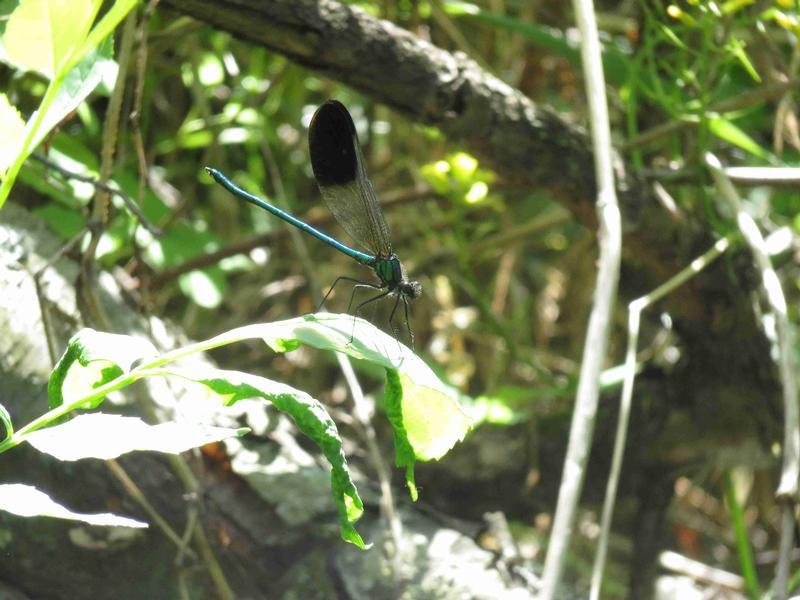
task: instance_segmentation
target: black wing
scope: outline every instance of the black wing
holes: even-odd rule
[[[324,200],[336,219],[353,240],[375,255],[388,256],[392,251],[388,227],[371,183],[367,177],[363,156],[358,143],[357,134],[350,114],[342,104],[335,100],[329,100],[318,108],[311,121],[309,129],[309,147],[313,171]]]

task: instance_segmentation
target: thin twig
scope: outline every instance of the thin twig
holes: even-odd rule
[[[591,125],[597,192],[596,204],[599,223],[599,267],[595,292],[583,352],[583,357],[559,495],[542,576],[541,600],[553,600],[560,582],[592,440],[599,394],[599,377],[605,361],[612,316],[616,298],[621,256],[621,220],[616,196],[612,160],[611,140],[600,45],[592,0],[574,0],[573,4],[581,39],[582,60]]]
[[[35,287],[46,342],[51,366],[55,365],[58,359],[60,350],[60,341],[57,341],[54,327],[50,317],[50,313],[45,304],[47,300],[42,284],[42,278],[49,268],[50,268],[81,241],[88,230],[84,227],[74,236],[58,249],[59,250],[50,257],[47,262],[30,275]]]
[[[782,167],[728,167],[724,169],[725,175],[735,183],[741,185],[755,185],[788,186],[792,187],[800,185],[800,168]]]
[[[109,192],[98,189],[94,195],[91,215],[89,219],[90,240],[81,258],[79,284],[78,289],[82,312],[88,322],[107,331],[111,329],[111,322],[97,294],[95,255],[104,229],[108,220],[108,212]],[[131,11],[124,20],[118,59],[119,69],[104,121],[99,174],[99,180],[104,183],[108,181],[112,171],[119,128],[119,119],[135,34],[136,20],[136,11]]]
[[[197,555],[189,548],[185,548],[180,536],[158,512],[153,506],[120,464],[114,458],[106,461],[106,465],[112,473],[122,485],[130,497],[146,512],[149,517],[164,534],[171,541],[183,552],[187,553],[194,558]]]
[[[390,472],[382,455],[377,440],[377,436],[371,421],[374,411],[374,406],[366,400],[351,363],[346,355],[337,352],[337,360],[350,390],[354,406],[353,421],[362,434],[362,438],[366,444],[369,457],[377,473],[381,492],[380,511],[393,546],[385,548],[386,550],[396,590],[403,585],[402,576],[402,523],[397,513],[391,485],[391,477]]]
[[[132,124],[132,134],[137,156],[139,174],[138,199],[141,203],[144,198],[145,188],[147,181],[147,163],[141,127],[141,112],[146,74],[149,22],[160,0],[149,0],[141,18],[137,34],[138,40],[138,49],[136,61],[136,73],[133,105],[129,117]]]
[[[155,236],[159,237],[163,235],[163,231],[147,219],[136,201],[123,191],[109,184],[94,177],[77,173],[65,168],[54,161],[41,154],[33,153],[31,157],[66,178],[90,184],[97,189],[120,198],[131,213],[135,216],[142,226]]]

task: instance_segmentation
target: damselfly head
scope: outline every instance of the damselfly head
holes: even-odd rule
[[[422,287],[420,283],[416,281],[404,280],[398,284],[397,288],[401,294],[411,299],[415,299],[419,297],[422,291]]]

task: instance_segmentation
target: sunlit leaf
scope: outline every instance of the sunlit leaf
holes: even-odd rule
[[[38,71],[51,78],[60,73],[78,47],[82,45],[96,13],[101,4],[101,0],[24,0],[11,15],[6,26],[4,41],[7,53],[14,62],[29,69]]]
[[[85,458],[111,459],[132,451],[154,451],[173,454],[178,454],[187,450],[242,434],[240,430],[189,423],[167,422],[151,426],[138,418],[99,413],[79,415],[63,424],[35,431],[26,435],[24,439],[38,450],[63,461],[73,461]]]
[[[413,496],[413,461],[438,459],[463,438],[472,426],[472,420],[459,404],[453,391],[441,381],[425,363],[408,348],[364,320],[345,315],[322,313],[275,323],[259,324],[239,328],[213,338],[209,342],[227,343],[231,340],[260,337],[276,351],[285,351],[302,344],[321,349],[337,351],[385,367],[387,375],[387,412],[391,412],[390,420],[394,429],[398,465],[406,468],[407,480]]]
[[[744,44],[741,40],[735,39],[730,42],[728,46],[729,49],[753,80],[759,83],[762,81],[760,76],[753,65],[744,48]]]
[[[13,426],[12,422],[11,417],[7,409],[0,403],[0,424],[3,428],[4,440],[10,438],[13,434]]]
[[[80,59],[94,48],[100,45],[101,42],[109,36],[116,27],[137,4],[138,0],[116,0],[109,10],[105,13],[97,24],[92,29],[87,36],[82,48],[76,52],[76,56]]]
[[[46,494],[32,486],[21,484],[0,484],[0,509],[23,517],[41,516],[80,521],[94,525],[142,528],[148,527],[147,523],[109,513],[87,514],[74,512],[59,504]]]
[[[367,321],[347,315],[322,313],[270,324],[250,326],[263,329],[263,337],[269,345],[274,347],[277,340],[293,340],[316,348],[333,350],[347,354],[354,358],[368,361],[382,366],[389,371],[397,371],[402,394],[402,409],[407,428],[411,428],[415,434],[408,436],[417,459],[426,460],[441,458],[455,443],[463,439],[471,425],[471,419],[459,404],[453,391],[441,381],[425,363],[408,348]]]
[[[736,125],[727,119],[721,116],[717,116],[709,119],[709,130],[716,136],[762,159],[770,159],[772,154],[762,147]]]
[[[56,126],[84,100],[106,77],[116,77],[117,65],[112,59],[113,47],[113,41],[110,37],[86,55],[83,60],[67,73],[52,103],[48,109],[30,147],[35,148],[50,132]]]
[[[225,275],[219,270],[210,270],[196,270],[183,274],[179,278],[179,284],[182,292],[200,306],[209,309],[217,308],[221,303],[224,296],[225,286]]]
[[[131,336],[105,333],[89,329],[83,329],[70,339],[64,354],[52,371],[48,385],[48,395],[50,407],[54,408],[82,397],[98,387],[129,371],[134,362],[146,356],[153,356],[157,354],[155,347],[145,339]],[[101,397],[93,406],[99,404]]]

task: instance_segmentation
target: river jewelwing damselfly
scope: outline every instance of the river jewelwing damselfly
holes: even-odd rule
[[[371,183],[367,177],[364,158],[361,152],[354,123],[347,109],[337,100],[329,100],[316,110],[309,127],[309,145],[312,168],[324,201],[338,222],[354,241],[368,252],[363,252],[350,247],[268,202],[239,188],[218,170],[206,166],[206,171],[221,185],[236,196],[269,212],[373,270],[379,280],[378,284],[365,282],[346,276],[338,277],[323,298],[323,304],[340,280],[347,280],[355,283],[348,308],[349,313],[357,287],[365,287],[380,290],[379,294],[359,304],[356,308],[356,316],[366,305],[393,294],[396,298],[388,322],[396,336],[392,322],[400,302],[403,303],[406,324],[413,348],[413,334],[410,327],[408,301],[417,298],[421,293],[421,286],[418,282],[409,280],[399,259],[392,249],[388,226]]]

